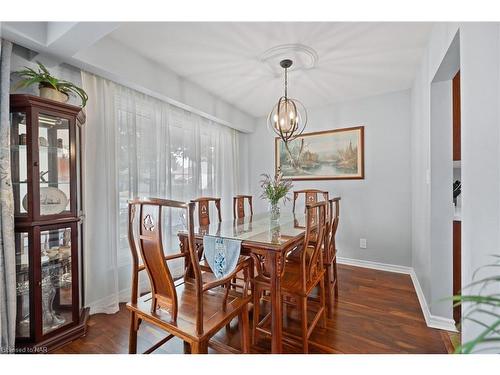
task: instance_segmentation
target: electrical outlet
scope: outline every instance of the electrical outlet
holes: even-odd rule
[[[360,248],[365,249],[367,248],[367,240],[363,238],[361,238],[360,241]]]

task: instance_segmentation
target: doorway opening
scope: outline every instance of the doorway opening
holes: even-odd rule
[[[454,321],[458,330],[461,317],[461,306],[454,307],[451,297],[460,293],[461,287],[461,170],[460,146],[461,142],[460,122],[460,36],[457,32],[431,83],[430,171],[430,185],[431,207],[430,217],[431,249],[431,272],[432,294],[431,314],[443,317]]]

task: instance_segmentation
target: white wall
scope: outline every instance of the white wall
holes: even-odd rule
[[[436,291],[446,274],[440,272],[439,268],[432,264],[433,258],[430,245],[431,211],[430,177],[431,161],[430,123],[431,82],[447,51],[456,33],[460,31],[461,107],[462,191],[462,286],[468,285],[471,281],[473,271],[492,260],[489,254],[500,254],[500,137],[498,112],[499,104],[499,56],[500,52],[498,23],[466,23],[462,24],[440,23],[433,30],[427,49],[416,77],[412,91],[412,230],[412,249],[413,267],[424,293],[428,305],[433,305]],[[465,321],[462,330],[462,341],[468,341],[478,333],[477,326]]]
[[[294,181],[294,189],[313,188],[328,190],[331,196],[341,196],[341,217],[337,242],[339,250],[339,256],[406,266],[411,265],[410,206],[410,92],[406,90],[342,103],[322,108],[308,108],[308,132],[365,125],[365,180]],[[258,182],[260,173],[274,173],[274,134],[268,131],[265,118],[257,120],[255,133],[249,134],[249,179],[251,186],[251,193],[256,197],[255,208],[257,212],[267,210],[267,204],[259,199],[260,189]],[[359,238],[367,238],[367,249],[359,249]],[[291,204],[284,209],[291,209]]]
[[[462,185],[463,195],[462,218],[462,285],[468,285],[472,279],[472,273],[480,267],[494,261],[490,254],[500,255],[500,127],[498,110],[500,102],[499,87],[500,69],[499,56],[500,52],[498,23],[466,23],[460,27],[461,43],[462,130]],[[463,332],[463,340],[469,340],[478,333],[478,326],[466,323]],[[498,270],[490,270],[495,272],[498,277]]]

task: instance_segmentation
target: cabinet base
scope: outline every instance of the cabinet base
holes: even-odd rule
[[[30,353],[45,353],[53,351],[63,346],[68,343],[86,335],[87,331],[87,324],[89,316],[89,308],[84,308],[81,312],[79,322],[74,326],[44,341],[39,342],[35,343],[31,343],[21,344],[23,348],[29,349],[25,352]]]

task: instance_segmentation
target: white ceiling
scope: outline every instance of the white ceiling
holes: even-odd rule
[[[289,95],[301,100],[307,108],[326,105],[330,103],[410,88],[424,47],[427,42],[432,24],[427,23],[200,23],[125,23],[107,36],[116,40],[142,55],[162,65],[211,92],[242,110],[256,117],[266,115],[282,93],[283,87],[282,73],[277,65],[281,57],[290,57],[311,63],[312,59],[318,59],[312,68],[297,67],[289,75]],[[269,61],[262,61],[263,54],[273,47],[284,44],[301,45],[306,47],[308,54],[280,53]]]

